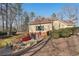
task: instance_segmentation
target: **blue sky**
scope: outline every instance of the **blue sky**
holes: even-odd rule
[[[51,16],[51,14],[55,12],[56,13],[60,11],[63,6],[72,6],[79,7],[79,4],[75,3],[74,4],[72,3],[73,4],[69,3],[24,3],[26,4],[22,4],[23,11],[24,10],[28,12],[33,12],[38,16],[46,16],[44,17],[48,16],[47,17]]]

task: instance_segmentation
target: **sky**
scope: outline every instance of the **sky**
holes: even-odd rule
[[[34,12],[36,16],[41,16],[48,17],[52,15],[52,13],[58,13],[61,9],[62,7],[67,6],[72,6],[79,7],[79,4],[77,3],[25,3],[21,5],[23,6],[22,7],[24,11],[30,12]]]

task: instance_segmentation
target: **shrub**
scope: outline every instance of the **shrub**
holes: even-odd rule
[[[53,33],[52,37],[53,35],[53,39],[54,38],[67,37],[71,36],[73,34],[73,30],[70,28],[66,28],[64,29],[54,30]]]
[[[64,28],[66,29],[61,29],[60,33],[60,37],[67,37],[71,36],[73,32],[72,32],[71,28]]]
[[[79,27],[74,27],[72,28],[67,28],[56,30],[55,29],[52,33],[53,38],[57,38],[64,37],[70,37],[70,36],[75,34],[79,32]]]
[[[54,39],[55,38],[56,39],[60,37],[59,32],[60,31],[54,30],[52,35]]]
[[[13,36],[14,34],[15,36],[16,32],[11,32]]]
[[[73,32],[73,34],[75,34],[79,32],[79,27],[74,27],[72,28],[71,28]]]
[[[17,31],[16,28],[13,28],[11,33],[13,34],[11,35],[15,35]]]
[[[7,35],[7,32],[0,32],[0,35]]]

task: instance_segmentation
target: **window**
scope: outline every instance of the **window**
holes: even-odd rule
[[[44,31],[44,26],[36,26],[36,31]]]

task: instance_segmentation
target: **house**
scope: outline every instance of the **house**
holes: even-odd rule
[[[48,18],[37,18],[29,24],[29,33],[37,33],[41,32],[42,34],[46,34],[47,32],[52,30],[54,28],[56,30],[63,28],[73,27],[74,25],[72,21],[68,21],[58,20],[52,20]]]

